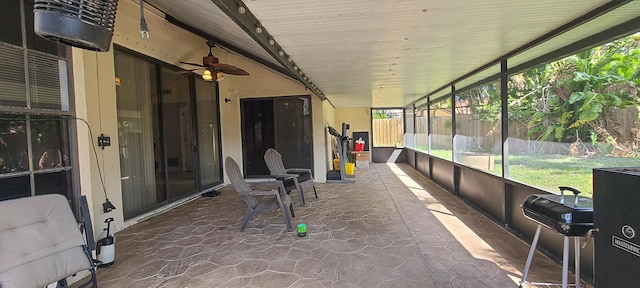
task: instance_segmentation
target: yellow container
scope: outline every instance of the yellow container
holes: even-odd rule
[[[338,170],[339,172],[340,168],[340,160],[338,159],[333,159],[333,168],[334,170]]]
[[[353,175],[354,173],[355,167],[355,163],[346,163],[345,168],[345,174],[349,175]]]

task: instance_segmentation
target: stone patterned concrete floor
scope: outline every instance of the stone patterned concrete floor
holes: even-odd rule
[[[316,183],[319,199],[314,199],[312,191],[306,191],[307,207],[300,207],[295,192],[291,194],[295,205],[294,231],[287,233],[282,216],[275,212],[254,218],[243,233],[239,229],[246,206],[230,186],[221,189],[222,195],[214,198],[199,198],[127,228],[117,233],[116,262],[112,267],[98,269],[99,287],[115,287],[475,287],[517,287],[530,245],[513,236],[464,203],[404,164],[371,164],[370,169],[356,171],[356,184],[332,184]],[[560,282],[561,267],[538,252],[534,259],[528,281]],[[307,223],[309,233],[303,238],[296,236],[295,227],[299,223]]]

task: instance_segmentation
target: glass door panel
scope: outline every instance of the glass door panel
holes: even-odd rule
[[[273,99],[241,99],[241,119],[243,151],[244,176],[265,175],[271,174],[264,162],[264,154],[268,148],[275,148],[274,116]]]
[[[284,167],[297,168],[313,168],[312,151],[312,128],[310,99],[307,95],[299,97],[279,97],[273,99],[274,103],[275,141],[275,148],[279,151],[283,158]]]
[[[166,200],[162,185],[158,185],[158,180],[162,180],[162,175],[157,173],[158,163],[154,153],[154,148],[159,149],[153,140],[158,138],[153,128],[156,110],[152,107],[156,93],[156,65],[118,51],[114,51],[116,77],[120,80],[116,86],[117,99],[118,133],[123,204],[123,211],[126,219]]]
[[[221,181],[221,169],[218,124],[218,107],[216,93],[216,86],[215,82],[206,82],[197,77],[195,81],[196,95],[197,122],[198,132],[198,141],[199,163],[200,170],[199,173],[201,186],[206,187]]]
[[[265,99],[241,99],[243,154],[245,176],[268,175],[269,171],[264,162],[264,154],[267,149],[274,148],[279,151],[282,156],[285,167],[312,168],[312,142],[311,107],[310,96],[296,96],[294,97],[280,97]]]
[[[189,79],[186,74],[180,71],[175,71],[163,68],[161,76],[162,82],[162,127],[165,153],[167,168],[167,183],[169,199],[181,196],[195,190],[194,163],[194,141],[192,121],[192,109],[190,100]]]

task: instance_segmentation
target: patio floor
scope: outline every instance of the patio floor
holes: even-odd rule
[[[243,233],[239,229],[246,206],[229,186],[221,189],[222,195],[214,198],[202,197],[117,232],[116,259],[114,266],[98,269],[99,287],[379,287],[517,287],[528,251],[528,245],[404,164],[371,164],[370,169],[356,171],[357,184],[316,184],[319,199],[314,199],[312,190],[306,193],[307,207],[299,206],[296,192],[292,193],[296,216],[293,220],[294,232],[287,232],[280,213],[267,214],[251,220]],[[560,282],[561,267],[538,252],[534,259],[528,281]],[[306,237],[297,237],[295,226],[299,223],[306,223],[309,229]]]

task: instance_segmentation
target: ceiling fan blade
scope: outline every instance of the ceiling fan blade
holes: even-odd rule
[[[243,76],[247,76],[250,74],[249,73],[242,69],[232,65],[226,64],[217,63],[212,65],[216,70],[226,74],[233,75]]]
[[[249,73],[245,71],[244,70],[239,68],[236,68],[232,70],[221,70],[220,72],[224,73],[225,74],[240,76],[249,76]]]
[[[201,67],[206,67],[200,64],[195,63],[187,62],[180,61],[181,64],[191,65]]]

